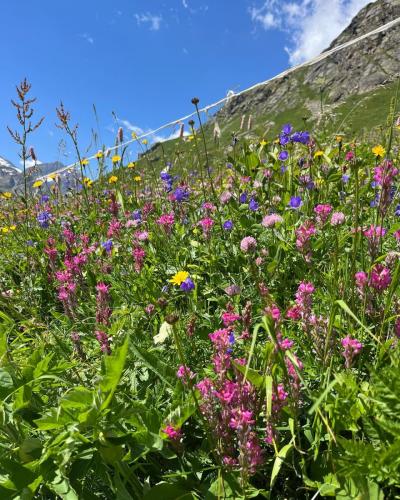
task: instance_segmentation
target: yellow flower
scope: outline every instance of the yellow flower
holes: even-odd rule
[[[147,139],[143,139],[142,142],[142,144],[147,145],[148,144],[148,140]]]
[[[1,232],[5,234],[9,232],[9,228],[7,227],[3,227],[1,230]]]
[[[320,150],[318,151],[314,154],[314,158],[316,158],[320,157],[324,155],[324,152]]]
[[[43,185],[43,181],[39,180],[35,181],[33,184],[33,188],[37,188]]]
[[[180,285],[189,277],[189,273],[186,271],[179,271],[168,281],[172,283],[175,285]]]
[[[131,133],[132,139],[136,139],[137,138],[137,134],[134,132]]]
[[[263,140],[260,141],[260,146],[264,147],[267,143],[267,141],[263,139]]]
[[[118,155],[114,155],[112,158],[112,163],[118,163],[121,159],[122,158]]]
[[[2,197],[6,199],[10,199],[12,197],[12,193],[10,192],[3,192],[1,195]]]
[[[134,169],[136,165],[135,162],[131,162],[126,166],[129,168]]]
[[[8,228],[12,231],[14,231],[16,229],[16,225],[12,225]]]
[[[134,179],[135,182],[140,182],[141,180],[141,176],[135,176]]]
[[[83,183],[84,181],[84,183],[87,187],[91,187],[93,184],[93,180],[89,179],[91,178],[85,177]]]
[[[59,176],[57,175],[59,174],[54,173],[50,174],[47,178],[47,180],[54,180]]]
[[[343,137],[339,135],[337,136],[336,137],[336,142],[342,142],[343,141]]]
[[[115,183],[118,181],[118,177],[114,175],[112,175],[109,179],[108,181],[110,184]]]
[[[372,150],[373,154],[377,157],[383,157],[385,154],[385,150],[383,146],[382,145],[378,145],[372,148]]]
[[[191,135],[187,136],[188,141],[192,141],[194,139],[194,135]]]
[[[103,157],[103,153],[102,151],[98,151],[95,156],[97,160],[98,159],[104,158]]]
[[[85,158],[81,160],[81,165],[83,166],[87,166],[89,164],[89,160]]]

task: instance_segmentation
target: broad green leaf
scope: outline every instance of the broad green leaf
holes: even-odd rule
[[[113,354],[104,358],[104,374],[100,382],[100,389],[104,399],[100,409],[102,410],[106,409],[110,403],[117,386],[120,380],[125,364],[129,341],[128,335],[121,346],[117,348]]]
[[[162,380],[170,386],[174,386],[176,381],[176,374],[174,369],[169,365],[160,360],[160,356],[153,353],[138,346],[131,346],[131,349],[139,360],[140,360],[151,370],[159,376],[161,380]]]

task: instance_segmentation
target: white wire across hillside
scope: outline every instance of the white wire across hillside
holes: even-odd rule
[[[264,81],[257,83],[250,87],[236,93],[232,93],[221,99],[200,109],[199,112],[207,112],[211,109],[220,105],[231,99],[263,86],[270,82],[284,77],[299,69],[313,65],[325,59],[333,54],[353,45],[369,37],[387,30],[400,23],[400,17],[399,17],[363,35],[334,47],[307,61],[296,66],[290,68]],[[169,127],[175,126],[184,122],[197,115],[196,111],[167,123],[127,141],[121,144],[107,148],[106,149],[107,154],[119,148],[122,148],[128,145],[155,134]],[[74,168],[80,164],[76,162],[51,173],[52,175],[61,173]],[[37,180],[46,180],[48,175],[37,177]],[[89,160],[97,158],[95,154],[87,158]]]

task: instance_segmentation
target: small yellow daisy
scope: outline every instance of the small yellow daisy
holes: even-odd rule
[[[43,185],[43,181],[39,180],[35,181],[33,184],[33,188],[37,188]]]
[[[102,151],[98,151],[95,156],[97,158],[95,159],[100,159],[104,157],[102,156],[104,156]]]
[[[116,183],[118,181],[118,177],[114,175],[113,175],[109,178],[108,182],[111,184]]]
[[[134,179],[135,182],[140,182],[141,180],[141,176],[135,176]]]
[[[118,163],[121,159],[122,158],[118,155],[114,155],[112,158],[112,163]]]
[[[87,166],[89,164],[89,160],[86,158],[82,159],[81,162],[82,166]]]
[[[168,281],[174,284],[179,286],[189,277],[189,273],[186,271],[179,271]]]
[[[2,197],[6,199],[10,199],[12,197],[12,193],[10,192],[3,192],[1,195]]]
[[[377,157],[383,157],[385,154],[385,150],[383,146],[382,145],[378,145],[372,148],[372,153]]]

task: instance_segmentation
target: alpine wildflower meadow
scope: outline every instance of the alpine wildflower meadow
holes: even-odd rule
[[[62,103],[57,110],[58,124],[76,153],[77,167],[61,175],[57,173],[32,182],[27,175],[23,191],[0,192],[0,499],[246,499],[252,498],[291,499],[323,497],[397,499],[400,486],[400,265],[399,128],[394,106],[384,127],[372,141],[348,135],[334,136],[285,124],[278,135],[234,133],[227,141],[212,137],[208,123],[192,122],[190,135],[176,138],[161,156],[138,137],[143,152],[134,163],[127,159],[122,129],[117,134],[115,151],[111,154],[104,148],[89,160],[80,152],[78,130]],[[20,123],[33,133],[28,83],[19,88]],[[22,133],[12,131],[24,161],[34,158]]]

